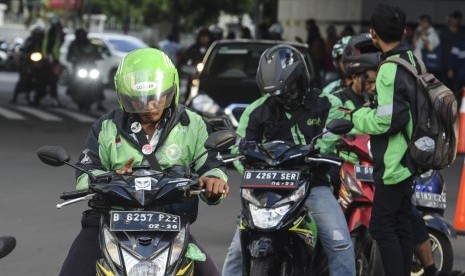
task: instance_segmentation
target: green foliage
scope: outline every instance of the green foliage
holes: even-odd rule
[[[109,16],[113,16],[120,19],[123,23],[131,18],[135,18],[141,20],[147,25],[164,21],[183,26],[188,29],[202,25],[207,25],[216,21],[221,11],[232,14],[251,13],[253,6],[254,0],[91,0],[93,12],[101,12]]]

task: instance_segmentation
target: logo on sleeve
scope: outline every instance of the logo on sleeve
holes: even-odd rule
[[[80,163],[83,164],[92,164],[92,160],[91,159],[88,155],[89,150],[90,151],[89,149],[85,149],[82,153],[84,154],[84,156],[81,160]]]

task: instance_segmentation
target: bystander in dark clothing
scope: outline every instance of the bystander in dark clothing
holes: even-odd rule
[[[448,16],[446,28],[440,32],[441,49],[443,60],[442,58],[441,74],[437,76],[444,83],[456,93],[459,88],[459,83],[454,81],[454,79],[448,77],[447,72],[449,68],[449,57],[452,49],[457,43],[465,34],[460,28],[462,17],[462,13],[458,11],[455,11]]]
[[[325,43],[321,35],[319,28],[316,24],[315,20],[311,19],[306,20],[307,40],[307,44],[308,44],[311,56],[315,59],[315,63],[317,64],[318,68],[324,68]]]

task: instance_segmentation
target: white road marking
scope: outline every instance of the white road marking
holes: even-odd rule
[[[23,112],[30,114],[39,118],[43,120],[50,121],[63,121],[62,119],[57,116],[54,115],[47,112],[43,111],[39,109],[34,108],[25,106],[16,106],[15,108],[22,111]]]
[[[4,108],[0,107],[0,116],[6,117],[7,119],[16,120],[25,120],[26,118],[18,113],[14,112]]]
[[[96,120],[96,118],[80,113],[74,112],[66,109],[58,108],[54,108],[53,111],[63,114],[76,120],[80,122],[91,123],[95,122]]]

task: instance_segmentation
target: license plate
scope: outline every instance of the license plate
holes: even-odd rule
[[[241,188],[246,188],[253,188],[251,189],[264,188],[294,189],[298,188],[300,177],[300,171],[282,171],[260,170],[246,170],[243,175]]]
[[[113,231],[180,231],[180,216],[160,212],[146,211],[110,211],[110,230]]]
[[[354,165],[355,177],[358,180],[368,182],[373,182],[373,167],[371,166]]]
[[[417,206],[432,208],[442,209],[446,209],[446,194],[441,194],[422,192],[414,192],[415,202]]]

